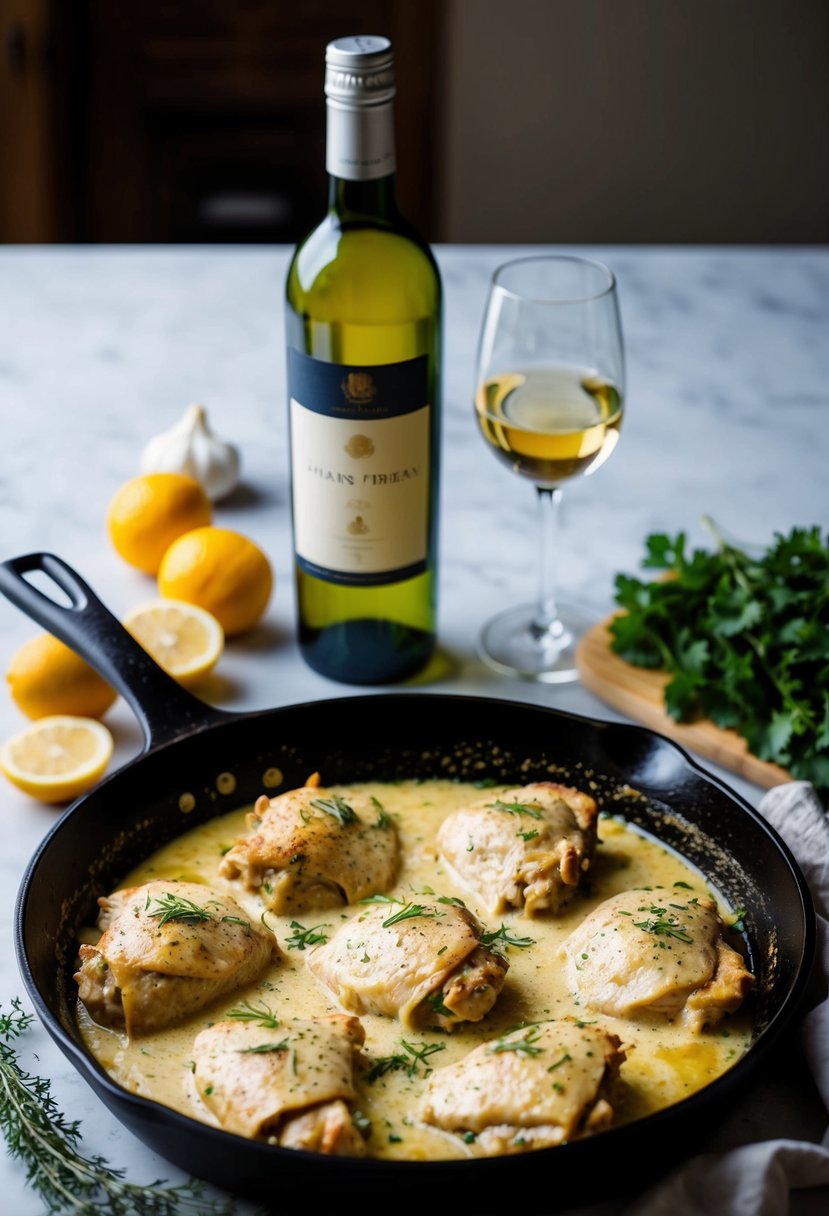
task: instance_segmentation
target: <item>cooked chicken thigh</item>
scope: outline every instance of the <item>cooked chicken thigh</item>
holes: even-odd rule
[[[352,1120],[350,1105],[354,1099],[353,1068],[355,1054],[364,1041],[364,1032],[357,1017],[339,1016],[288,1020],[274,1027],[247,1021],[222,1020],[200,1032],[194,1041],[195,1081],[199,1094],[224,1128],[250,1138],[265,1138],[284,1147],[300,1148],[338,1155],[364,1155],[365,1142]]]
[[[594,1027],[566,1020],[532,1024],[475,1048],[460,1061],[437,1070],[429,1077],[421,1109],[421,1118],[448,1131],[476,1134],[477,1147],[486,1155],[512,1153],[556,1145],[607,1127],[613,1119],[612,1090],[625,1056],[618,1037]]]
[[[510,790],[496,798],[490,797],[452,812],[443,822],[437,834],[438,851],[463,884],[479,898],[490,914],[499,914],[510,908],[523,908],[528,917],[542,911],[556,912],[570,899],[589,864],[596,845],[596,821],[599,810],[593,798],[575,789],[550,782],[540,782]]]
[[[246,890],[258,892],[267,908],[279,915],[332,907],[355,902],[369,894],[386,889],[394,881],[398,860],[398,838],[393,823],[376,800],[354,791],[346,800],[312,783],[274,798],[259,797],[247,821],[251,834],[238,840],[222,860],[218,873],[224,878],[241,881]]]
[[[583,1006],[614,1016],[632,1019],[653,1016],[674,1020],[679,1017],[694,1032],[719,1022],[726,1012],[735,1012],[755,981],[738,953],[722,939],[723,924],[713,901],[706,896],[686,898],[684,893],[662,887],[622,892],[601,903],[576,929],[562,946],[568,984]]]
[[[489,1012],[503,986],[508,966],[506,959],[480,944],[481,929],[475,917],[464,906],[429,901],[418,904],[393,902],[370,906],[343,924],[331,940],[313,950],[307,957],[307,966],[347,1010],[357,1013],[375,1013],[398,1018],[408,1030],[428,1026],[451,1030],[465,1021],[478,1021]]]
[[[272,935],[251,921],[235,900],[198,883],[160,880],[120,891],[98,901],[101,909],[98,925],[104,930],[97,944],[80,946],[81,965],[75,976],[80,998],[94,1020],[103,1025],[125,1029],[129,1037],[154,1031],[177,1021],[219,997],[255,979],[273,957],[277,946]]]

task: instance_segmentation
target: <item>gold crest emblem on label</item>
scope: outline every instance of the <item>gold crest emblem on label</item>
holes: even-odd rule
[[[374,454],[375,450],[374,444],[370,437],[358,433],[351,436],[345,446],[346,453],[353,459],[360,459],[368,457]]]
[[[340,385],[346,400],[353,404],[366,404],[372,401],[377,391],[373,377],[365,371],[349,373]]]

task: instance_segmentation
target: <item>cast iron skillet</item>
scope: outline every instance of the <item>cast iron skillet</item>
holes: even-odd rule
[[[815,917],[807,886],[785,843],[746,802],[691,761],[674,743],[648,730],[495,699],[415,692],[360,695],[243,714],[217,711],[179,688],[134,642],[76,573],[52,554],[34,554],[0,563],[0,591],[30,616],[81,653],[127,699],[145,730],[146,750],[74,803],[53,827],[31,860],[18,895],[15,945],[22,976],[39,1016],[56,1043],[117,1118],[150,1147],[191,1174],[283,1211],[329,1198],[407,1210],[447,1210],[454,1201],[477,1213],[516,1203],[529,1212],[532,1194],[544,1212],[641,1188],[674,1162],[698,1149],[720,1116],[735,1103],[797,1011],[814,955]],[[757,977],[754,1045],[731,1070],[701,1091],[658,1114],[564,1146],[512,1156],[460,1161],[398,1162],[331,1157],[273,1147],[220,1131],[121,1089],[86,1052],[74,1022],[76,931],[94,918],[96,897],[117,887],[126,872],[160,845],[209,818],[253,801],[260,793],[292,788],[318,770],[326,783],[419,776],[522,783],[550,776],[590,787],[602,804],[653,833],[695,863],[733,906],[745,907],[750,960]],[[70,604],[62,607],[23,576],[38,571],[63,591]]]

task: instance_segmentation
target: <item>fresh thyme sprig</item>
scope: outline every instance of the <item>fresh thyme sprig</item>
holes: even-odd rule
[[[433,1070],[425,1061],[432,1055],[445,1049],[445,1043],[435,1043],[413,1044],[401,1038],[400,1043],[406,1054],[398,1053],[376,1059],[366,1076],[367,1082],[372,1083],[390,1071],[405,1070],[408,1078],[412,1079],[417,1073],[420,1066],[424,1068],[424,1076],[428,1076]]]
[[[189,899],[167,892],[163,895],[154,898],[148,892],[144,908],[149,918],[159,919],[159,927],[171,921],[183,921],[189,923],[194,923],[211,920],[211,914],[207,909],[198,905]]]
[[[503,1039],[498,1040],[489,1050],[492,1054],[499,1054],[509,1052],[515,1052],[523,1055],[534,1056],[542,1053],[543,1048],[534,1045],[541,1036],[540,1026],[532,1024],[523,1038],[507,1040]]]
[[[499,799],[491,803],[486,805],[490,808],[495,809],[505,813],[516,815],[524,815],[536,820],[541,820],[543,815],[540,809],[517,801],[509,803],[506,803]]]
[[[194,924],[212,920],[212,914],[206,907],[202,907],[187,898],[167,892],[163,896],[155,897],[155,908],[150,908],[152,896],[148,893],[144,908],[150,918],[158,919],[160,927],[172,921]],[[251,925],[248,920],[232,915],[225,915],[218,918],[221,923],[237,924],[249,930]],[[220,908],[216,901],[210,901]]]
[[[292,919],[290,927],[294,932],[285,938],[285,943],[288,948],[304,951],[307,947],[326,942],[329,936],[323,931],[330,927],[330,923],[323,923],[307,928],[297,921]]]
[[[633,921],[634,926],[657,936],[668,936],[687,943],[692,943],[693,939],[673,914],[667,912],[667,908],[651,905],[650,907],[640,909],[651,914],[648,919],[639,922]],[[684,910],[685,905],[670,905]]]
[[[244,1048],[238,1049],[237,1054],[267,1054],[281,1052],[285,1052],[290,1050],[290,1045],[289,1040],[285,1039],[277,1043],[267,1042]]]
[[[405,906],[382,922],[382,927],[386,928],[405,920],[420,917],[429,917],[433,918],[437,916],[437,912],[422,905],[410,902],[405,905]]]
[[[26,1072],[19,1063],[13,1044],[33,1022],[33,1015],[23,1011],[19,998],[12,998],[10,1013],[0,1008],[0,1125],[7,1143],[9,1155],[26,1166],[26,1185],[40,1197],[48,1213],[69,1213],[80,1216],[232,1216],[235,1207],[230,1200],[212,1200],[204,1197],[205,1183],[193,1180],[177,1185],[168,1185],[161,1179],[145,1186],[127,1182],[124,1169],[114,1169],[101,1155],[85,1156],[81,1150],[80,1122],[67,1120],[54,1101],[48,1080]]]
[[[508,946],[524,948],[533,946],[536,940],[528,936],[520,937],[512,933],[510,928],[504,922],[497,930],[481,933],[481,943],[486,946],[490,946],[500,942]]]
[[[242,1002],[229,1011],[226,1015],[229,1019],[246,1022],[257,1022],[268,1028],[277,1028],[280,1024],[280,1020],[276,1013],[269,1007],[265,1005],[255,1006],[247,1002]]]
[[[383,830],[388,829],[392,824],[392,820],[379,800],[375,797],[371,795],[371,801],[373,806],[377,813],[377,817],[374,826]]]
[[[343,827],[357,821],[358,817],[352,807],[339,795],[334,795],[329,798],[316,798],[311,800],[310,805],[315,808],[320,810],[332,817]]]

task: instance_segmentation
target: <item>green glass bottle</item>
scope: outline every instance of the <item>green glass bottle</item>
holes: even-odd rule
[[[422,670],[433,651],[436,638],[442,289],[437,265],[429,248],[398,210],[394,187],[393,56],[388,38],[356,35],[331,42],[326,51],[328,214],[294,252],[287,277],[286,314],[293,523],[299,644],[308,665],[329,678],[353,684],[381,684],[404,680]]]

